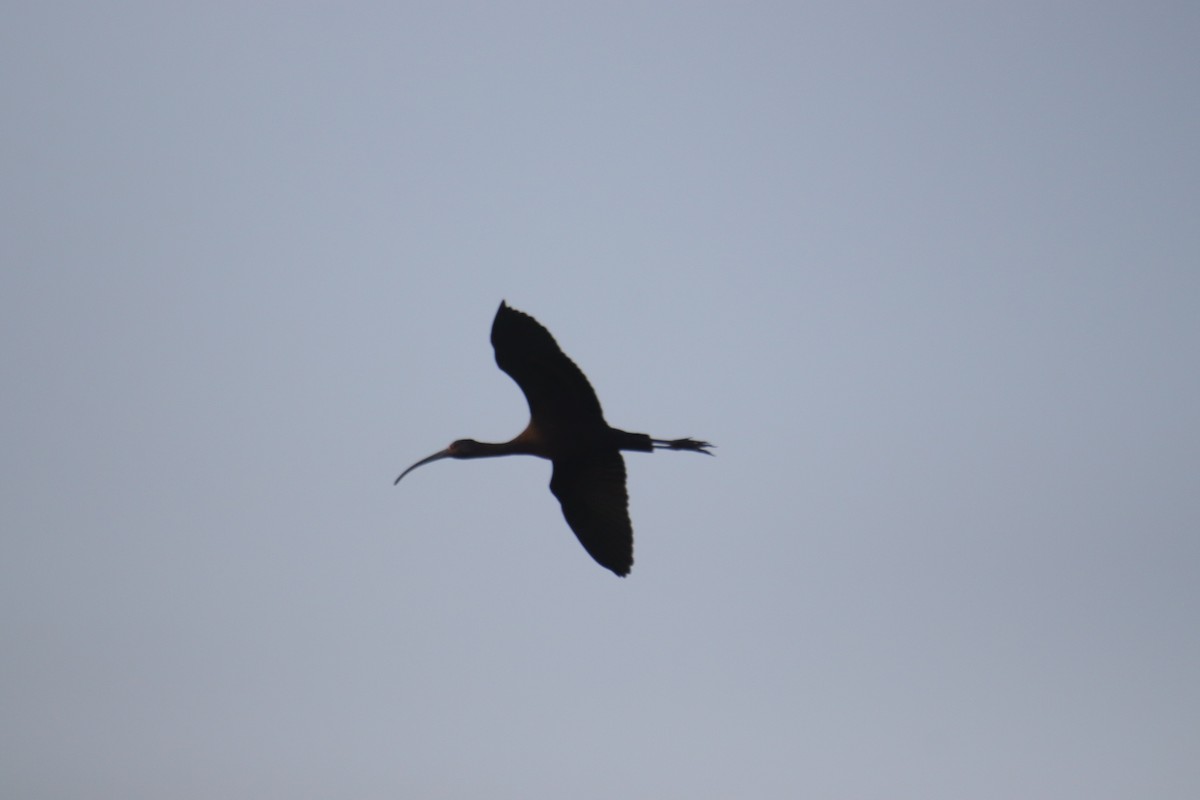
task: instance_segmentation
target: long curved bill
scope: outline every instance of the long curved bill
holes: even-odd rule
[[[451,451],[446,449],[429,456],[421,460],[404,470],[394,482],[394,486],[398,484],[400,480],[412,471],[419,467],[437,460],[443,459],[451,456]]]

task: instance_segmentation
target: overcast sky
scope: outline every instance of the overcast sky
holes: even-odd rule
[[[1200,8],[1193,3],[16,3],[0,14],[0,794],[13,798],[532,798],[1161,799],[1200,797]],[[612,425],[665,438],[696,436],[718,444],[717,456],[627,454],[637,563],[625,580],[596,565],[576,542],[547,488],[549,464],[532,458],[436,463],[391,486],[403,467],[461,437],[507,440],[527,423],[522,394],[494,364],[487,333],[501,298],[542,321],[593,382]]]

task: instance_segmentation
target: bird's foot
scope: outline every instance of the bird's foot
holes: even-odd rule
[[[713,455],[708,449],[716,446],[704,441],[695,440],[691,438],[684,438],[673,440],[664,440],[652,439],[653,446],[658,449],[684,450],[703,453],[707,455]]]

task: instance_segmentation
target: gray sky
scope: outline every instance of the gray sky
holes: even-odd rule
[[[1200,795],[1200,375],[1196,357],[1200,326],[1200,12],[1193,3],[841,3],[9,4],[1,15],[0,399],[0,793],[7,797],[244,798],[1193,798]],[[501,298],[541,320],[593,381],[613,425],[662,437],[697,436],[719,444],[717,459],[672,453],[627,456],[637,562],[625,581],[594,565],[566,528],[540,459],[440,462],[391,487],[400,469],[458,437],[505,440],[526,424],[524,398],[493,362],[487,331]]]

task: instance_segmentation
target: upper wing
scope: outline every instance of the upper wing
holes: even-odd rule
[[[497,365],[517,383],[525,395],[534,421],[554,427],[573,427],[604,422],[597,396],[581,370],[564,354],[548,331],[532,317],[508,306],[502,302],[494,319],[491,335]]]
[[[625,466],[618,450],[589,453],[586,457],[556,459],[553,463],[553,473],[549,488],[560,502],[565,519],[587,552],[600,564],[620,576],[628,575],[633,562],[633,534],[629,516]]]

